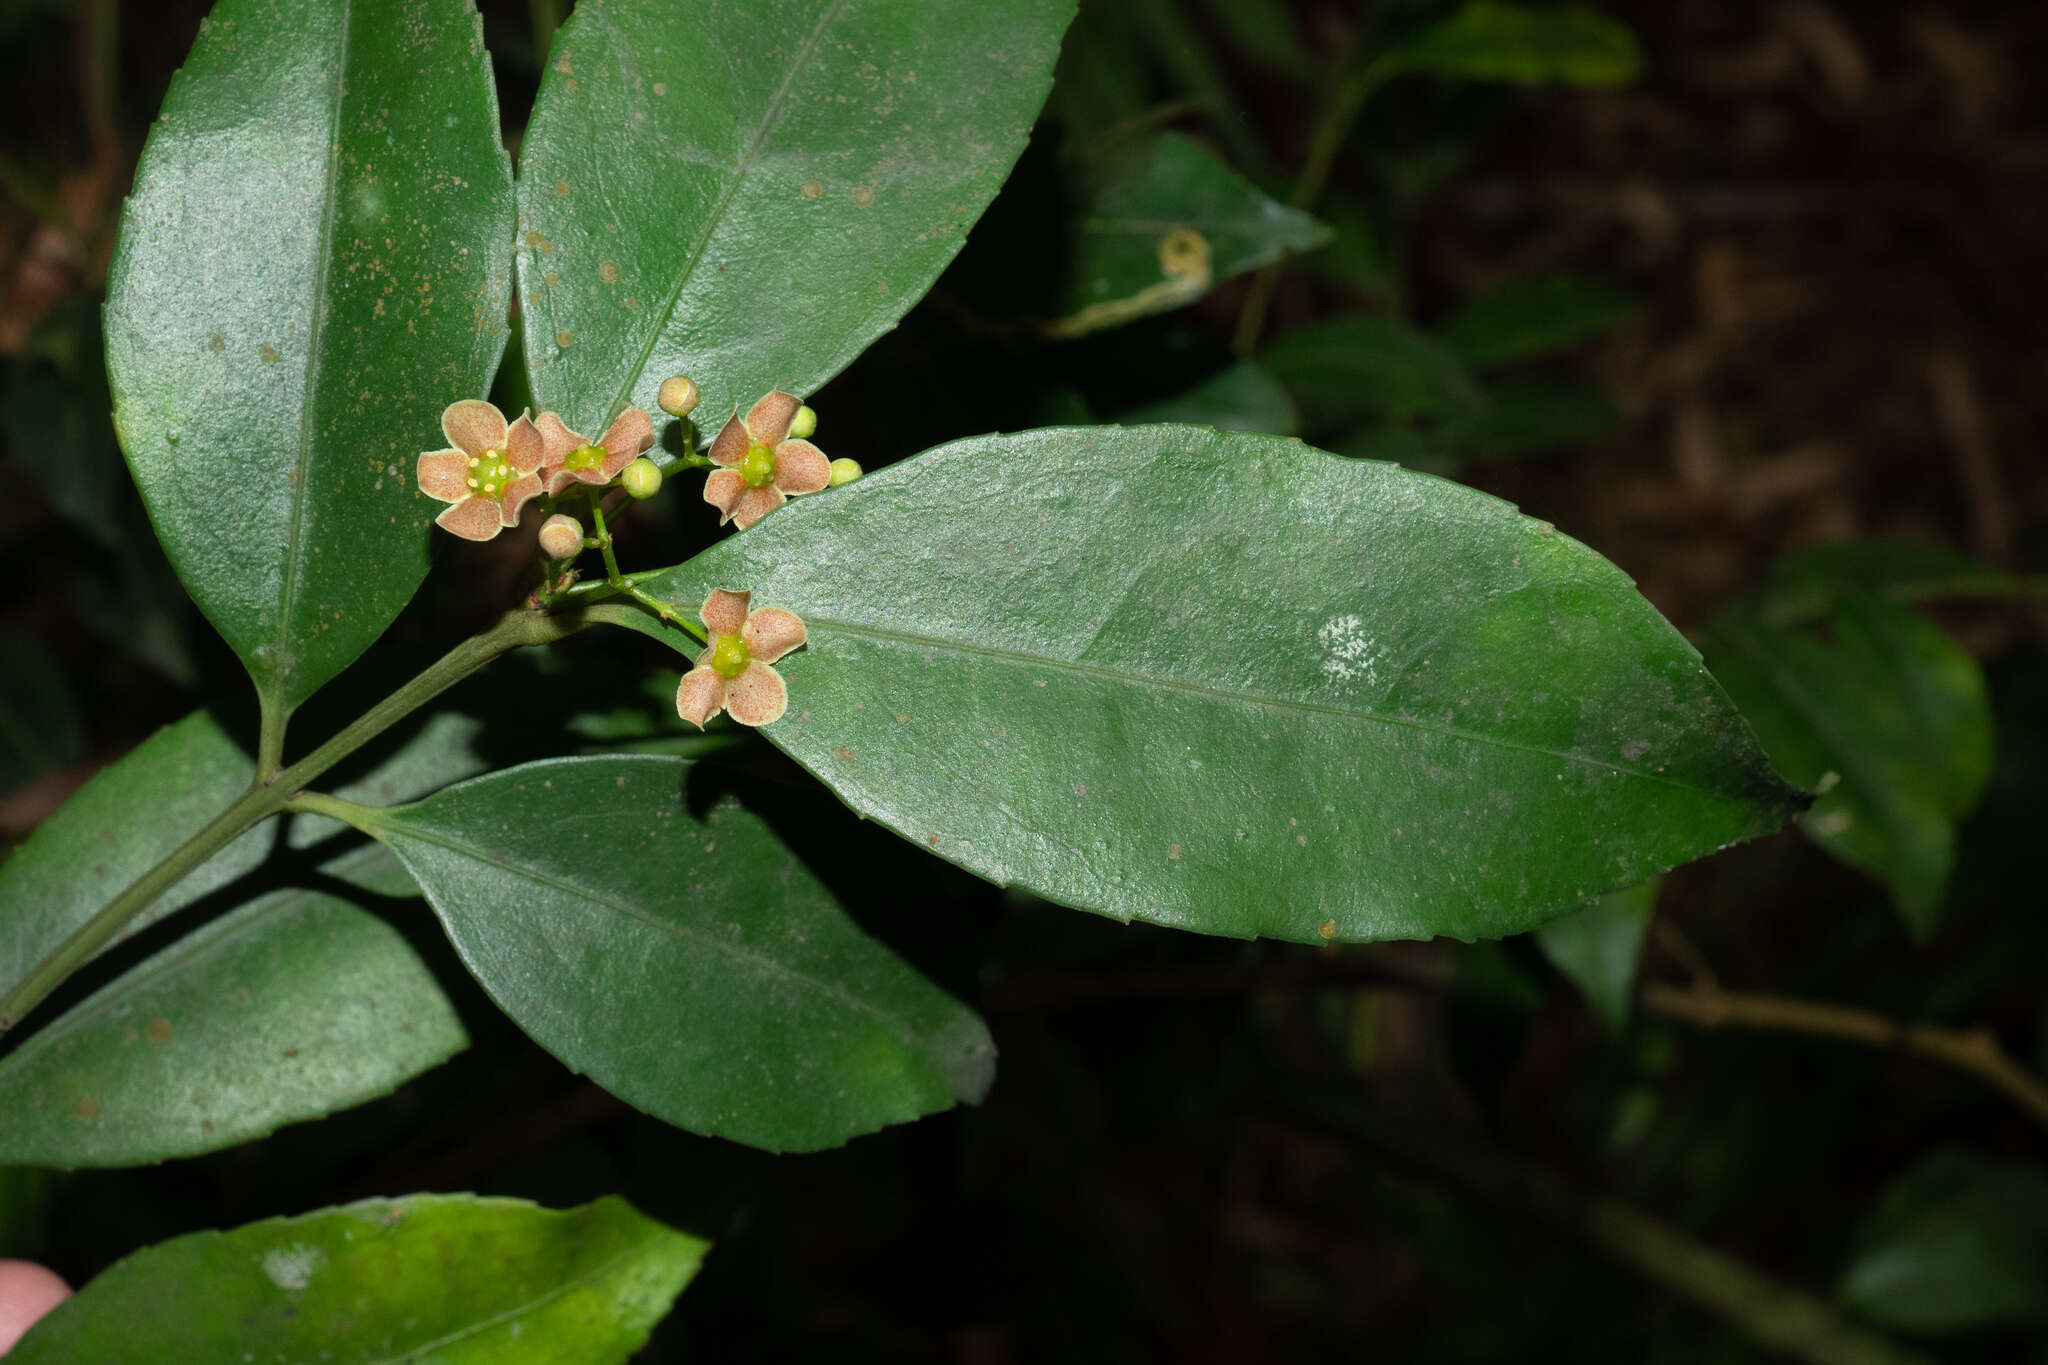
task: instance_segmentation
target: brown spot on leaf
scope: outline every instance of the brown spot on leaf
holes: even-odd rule
[[[96,1098],[88,1096],[79,1100],[74,1107],[74,1113],[79,1119],[89,1121],[98,1117],[101,1111],[101,1105]]]
[[[219,353],[225,349],[224,338],[217,333],[209,337],[208,346],[209,351]]]
[[[558,347],[565,349],[571,346],[574,341],[573,332],[567,329],[557,331],[555,339]]]
[[[157,1017],[151,1019],[146,1026],[145,1033],[150,1042],[162,1044],[169,1041],[173,1035],[173,1025],[167,1018]]]
[[[277,363],[281,358],[279,352],[266,343],[259,347],[259,356],[264,363]]]
[[[801,188],[802,197],[808,200],[814,200],[821,196],[823,188],[822,183],[814,179],[804,183]]]
[[[1319,936],[1325,940],[1333,940],[1337,931],[1336,921],[1332,919],[1324,922],[1318,929]]]
[[[601,281],[608,284],[616,283],[619,278],[619,268],[615,261],[605,260],[600,262],[598,269],[598,274]]]
[[[562,180],[557,180],[553,186],[555,193],[560,196],[566,196],[570,195],[572,191],[569,182]]]
[[[852,761],[855,756],[854,749],[842,746],[834,749],[833,754],[835,760],[843,763]]]
[[[850,196],[856,206],[864,207],[872,205],[875,200],[875,194],[871,187],[864,185],[857,185],[852,190]]]

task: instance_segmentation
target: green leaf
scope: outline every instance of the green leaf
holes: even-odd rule
[[[2004,596],[2027,590],[2028,580],[1995,571],[1959,551],[1939,544],[1892,539],[1875,539],[1814,545],[1785,556],[1775,562],[1759,595],[1762,614],[1779,623],[1824,616],[1842,594],[1870,594],[1899,603],[1947,597]]]
[[[165,728],[86,783],[0,867],[0,987],[11,986],[99,909],[239,797],[253,780],[254,763],[206,712],[197,712]],[[478,723],[458,715],[438,715],[364,776],[335,790],[344,799],[363,801],[407,800],[484,768],[474,746]],[[280,821],[272,819],[249,830],[167,891],[127,928],[127,938],[258,868],[277,844]],[[345,880],[381,894],[412,894],[400,872],[396,885],[374,858],[347,866]],[[337,822],[313,816],[294,816],[287,846],[309,849],[342,829]]]
[[[1459,308],[1439,328],[1442,338],[1468,366],[1483,368],[1560,351],[1607,333],[1635,308],[1633,296],[1606,282],[1567,274],[1552,274],[1512,282]]]
[[[1692,648],[1599,556],[1486,494],[1397,468],[1343,460],[1283,438],[1157,427],[1045,431],[961,440],[791,506],[644,586],[670,602],[700,603],[712,587],[743,588],[806,619],[810,645],[784,663],[791,710],[763,732],[863,813],[979,875],[1085,909],[1207,932],[1309,941],[1517,933],[1587,898],[1783,824],[1794,805]],[[638,625],[688,654],[691,642],[644,615]]]
[[[1283,0],[1202,0],[1201,8],[1208,13],[1232,43],[1234,50],[1263,66],[1306,85],[1316,78],[1317,66],[1297,29],[1295,13]]]
[[[1213,427],[1218,430],[1264,432],[1289,436],[1299,430],[1300,414],[1289,394],[1255,362],[1241,362],[1213,374],[1182,393],[1121,413],[1120,421],[1131,425],[1172,422]]]
[[[7,793],[43,775],[82,760],[86,747],[85,726],[62,671],[35,636],[11,626],[0,625],[0,657],[7,661],[0,671],[0,793]]]
[[[2038,1167],[1952,1149],[1930,1155],[1892,1185],[1858,1233],[1856,1249],[1838,1287],[1842,1298],[1873,1320],[1893,1329],[1932,1334],[2040,1321],[2048,1315],[2048,1175]]]
[[[795,0],[719,7],[654,0],[614,0],[577,9],[559,34],[521,154],[519,275],[529,372],[536,401],[592,435],[629,401],[652,411],[661,379],[685,371],[697,379],[710,425],[774,387],[807,395],[846,365],[926,292],[1010,172],[1044,99],[1073,0]]]
[[[194,1362],[317,1360],[326,1365],[387,1365],[400,1361],[518,1365],[608,1365],[628,1360],[696,1272],[708,1244],[648,1219],[616,1197],[557,1213],[519,1200],[457,1195],[417,1195],[401,1200],[370,1200],[295,1217],[269,1219],[227,1231],[198,1231],[139,1251],[106,1270],[27,1333],[8,1358],[10,1365],[157,1365],[169,1351]]]
[[[1119,149],[1093,172],[1075,227],[1068,291],[1047,331],[1060,338],[1081,336],[1191,303],[1218,283],[1298,253],[1316,249],[1333,239],[1330,229],[1307,214],[1270,199],[1192,139],[1169,132]]]
[[[0,1061],[0,1107],[10,1118],[0,1133],[0,1162],[69,1167],[135,1165],[218,1149],[382,1095],[468,1046],[466,1033],[429,969],[387,921],[334,894],[295,887],[269,893],[193,932],[100,990]],[[373,845],[346,856],[337,873],[390,856]]]
[[[1414,71],[1452,78],[1529,85],[1559,83],[1577,86],[1612,86],[1634,81],[1641,68],[1641,54],[1632,33],[1614,21],[1584,8],[1526,6],[1487,0],[1471,0],[1457,12],[1378,58],[1387,72]]]
[[[494,1000],[544,1048],[644,1111],[682,1127],[774,1150],[812,1150],[982,1096],[992,1076],[993,1046],[980,1019],[855,925],[824,885],[761,818],[728,797],[705,806],[683,798],[690,765],[674,758],[619,757],[549,760],[475,779],[413,806],[376,813],[377,831],[421,884],[465,962]]]
[[[1748,610],[1733,611],[1714,623],[1702,644],[1709,660],[1786,779],[1821,794],[1802,824],[1806,834],[1837,857],[1884,880],[1913,934],[1924,939],[1937,923],[1953,859],[1956,825],[1974,806],[1992,770],[1993,720],[1982,675],[1973,659],[1914,611],[1867,596],[1848,594],[1837,597],[1827,633],[1775,624]]]
[[[1621,416],[1608,394],[1590,385],[1517,376],[1492,386],[1483,407],[1445,423],[1431,435],[1431,444],[1447,455],[1497,459],[1536,453],[1597,439],[1615,429]]]
[[[1537,927],[1534,936],[1538,947],[1553,965],[1576,985],[1612,1032],[1621,1033],[1628,1023],[1643,943],[1655,905],[1659,884],[1656,879],[1607,895],[1590,906]]]
[[[179,577],[275,707],[295,707],[369,646],[411,596],[427,567],[429,503],[413,486],[417,453],[440,445],[439,416],[449,401],[484,394],[506,345],[509,281],[504,252],[514,230],[509,169],[478,17],[467,0],[220,0],[173,83],[141,161],[109,281],[106,348],[118,429],[133,474]]]
[[[1440,342],[1392,318],[1350,316],[1287,333],[1270,345],[1260,359],[1268,371],[1301,400],[1310,421],[1319,426],[1354,424],[1372,419],[1445,417],[1477,410],[1485,400],[1458,358]]]

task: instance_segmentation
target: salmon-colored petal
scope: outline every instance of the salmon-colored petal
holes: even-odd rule
[[[743,531],[768,513],[783,505],[786,499],[783,493],[771,484],[745,490],[733,509],[731,518]]]
[[[490,541],[503,529],[500,505],[496,499],[479,496],[470,496],[443,511],[436,519],[436,524],[455,535],[473,541]]]
[[[482,400],[459,400],[445,408],[442,419],[443,431],[450,444],[473,456],[479,456],[487,451],[501,448],[505,445],[508,429],[505,417],[494,405]]]
[[[471,494],[468,484],[470,457],[457,448],[423,453],[417,458],[416,477],[420,490],[427,495],[443,502],[457,502]]]
[[[762,397],[746,415],[745,425],[754,442],[772,448],[782,443],[788,435],[790,425],[802,403],[798,398],[779,389]]]
[[[545,440],[538,428],[527,414],[523,414],[508,427],[506,442],[506,457],[509,464],[521,473],[530,473],[542,467],[545,455]]]
[[[803,622],[795,613],[779,608],[767,607],[752,612],[746,619],[743,638],[751,657],[765,664],[772,664],[803,644],[806,638],[806,629]]]
[[[703,495],[705,501],[718,509],[721,514],[721,525],[730,520],[733,509],[745,491],[745,484],[741,475],[729,469],[713,470],[708,476]]]
[[[543,466],[549,468],[560,466],[571,452],[587,444],[585,438],[567,428],[558,415],[551,411],[544,411],[536,421],[536,426],[542,436],[544,444]]]
[[[716,464],[723,466],[736,465],[743,459],[750,444],[749,434],[736,413],[723,427],[707,451],[708,457]]]
[[[524,505],[542,492],[542,481],[537,474],[528,473],[508,484],[499,498],[503,527],[517,526]]]
[[[559,471],[565,476],[565,482],[578,482],[589,485],[600,485],[610,481],[602,466],[591,466],[570,470]]]
[[[761,661],[749,662],[745,670],[728,684],[726,694],[726,711],[739,723],[750,726],[765,726],[780,718],[786,712],[788,697],[786,685],[776,670]]]
[[[677,691],[677,709],[682,718],[702,729],[707,721],[726,705],[728,688],[726,680],[712,668],[699,666],[683,675]]]
[[[750,593],[718,589],[712,592],[703,605],[701,617],[708,630],[715,635],[737,635],[742,633],[747,622]]]
[[[613,422],[598,443],[608,454],[603,466],[605,482],[614,478],[629,464],[653,445],[655,436],[650,414],[636,406],[629,406]]]
[[[569,471],[560,468],[544,469],[545,491],[551,496],[558,496],[566,489],[578,482],[576,476]]]
[[[775,465],[774,484],[787,495],[798,495],[812,493],[826,488],[830,480],[830,461],[820,449],[806,440],[790,439],[781,443],[774,451]]]

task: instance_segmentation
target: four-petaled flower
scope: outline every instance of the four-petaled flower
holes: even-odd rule
[[[490,541],[503,529],[517,525],[523,504],[543,490],[538,472],[544,460],[545,443],[540,429],[524,414],[510,425],[495,406],[483,400],[460,400],[445,408],[441,425],[451,448],[421,453],[416,466],[417,485],[427,496],[452,504],[435,519],[439,527],[472,541]]]
[[[750,593],[713,590],[700,612],[709,633],[709,642],[694,668],[682,676],[676,697],[679,715],[700,728],[722,708],[743,725],[762,727],[782,717],[787,707],[787,688],[772,664],[805,642],[806,632],[802,620],[790,611],[769,607],[748,612]]]
[[[802,405],[796,396],[777,390],[761,398],[743,418],[736,414],[726,423],[707,453],[717,467],[708,477],[703,498],[721,511],[721,524],[732,520],[743,530],[785,502],[787,497],[825,490],[830,480],[830,462],[820,449],[806,440],[789,436],[791,423]]]
[[[557,414],[544,410],[537,423],[545,448],[542,473],[549,496],[556,496],[576,482],[599,486],[609,483],[654,443],[655,435],[650,415],[636,406],[628,406],[594,444],[568,429]]]

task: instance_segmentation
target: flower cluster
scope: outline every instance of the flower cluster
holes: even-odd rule
[[[537,602],[583,590],[568,563],[588,548],[602,548],[608,577],[590,588],[634,599],[670,621],[683,614],[618,571],[597,490],[616,485],[635,501],[656,495],[663,482],[662,466],[642,456],[656,441],[652,418],[639,407],[627,407],[595,442],[575,432],[552,410],[507,421],[500,409],[483,400],[462,400],[447,407],[441,422],[449,447],[420,454],[416,476],[422,493],[450,505],[435,519],[442,528],[471,541],[488,541],[517,524],[526,502],[544,496],[549,513],[537,535],[540,552],[561,567],[547,570]],[[685,423],[685,465],[712,466],[702,495],[726,523],[746,529],[791,498],[842,485],[861,477],[861,466],[849,459],[830,459],[808,439],[816,431],[817,415],[794,395],[776,389],[760,399],[742,417],[736,408],[704,454],[696,454]],[[677,689],[677,712],[700,729],[721,710],[748,727],[768,725],[786,713],[787,688],[772,664],[805,643],[805,623],[789,610],[771,607],[749,611],[750,593],[718,589],[701,606],[706,646]],[[702,399],[696,383],[677,375],[660,385],[658,405],[673,417],[686,417]],[[591,497],[595,536],[588,539],[578,518],[554,510],[557,501],[582,492]]]

